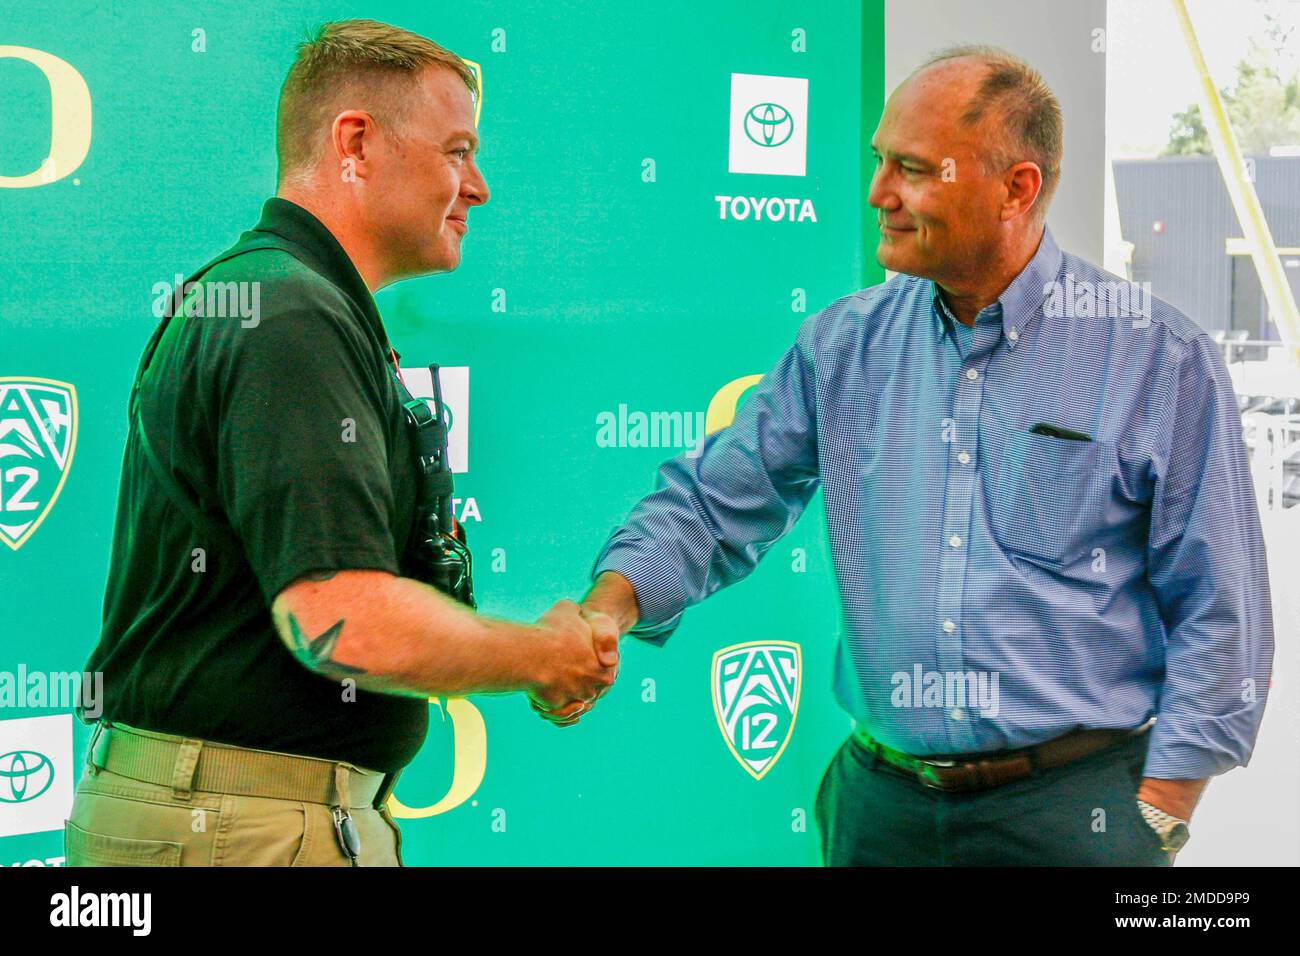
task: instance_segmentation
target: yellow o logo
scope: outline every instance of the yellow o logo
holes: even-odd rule
[[[469,67],[477,82],[479,90],[478,96],[475,97],[475,126],[479,126],[483,103],[483,72],[482,67],[478,62],[471,60],[463,59],[463,62]]]
[[[69,175],[81,165],[89,151],[92,132],[92,110],[90,93],[85,81],[78,71],[65,61],[46,52],[24,47],[0,45],[0,58],[17,58],[31,63],[41,70],[49,83],[51,99],[51,137],[48,155],[36,170],[25,175],[15,177],[0,175],[0,187],[25,188],[49,184]]]
[[[424,807],[406,807],[393,792],[386,805],[394,817],[405,819],[421,819],[444,813],[460,805],[470,798],[480,785],[485,774],[487,755],[486,727],[482,714],[472,703],[462,698],[447,698],[445,708],[445,718],[450,717],[452,724],[454,751],[452,782],[446,795],[434,804]],[[441,706],[438,698],[431,698],[430,703]]]
[[[751,387],[762,379],[761,373],[735,379],[719,389],[710,402],[706,414],[705,432],[711,434],[728,426],[733,422],[741,396]]]

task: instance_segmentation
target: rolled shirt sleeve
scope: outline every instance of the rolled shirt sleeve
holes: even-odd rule
[[[1166,630],[1165,673],[1144,774],[1154,778],[1199,779],[1248,763],[1267,697],[1274,641],[1265,547],[1233,387],[1218,351],[1205,335],[1190,341],[1172,380],[1166,417],[1168,443],[1154,487],[1148,547],[1148,578],[1156,594]]]
[[[754,388],[731,424],[707,437],[696,457],[684,452],[658,468],[654,490],[634,507],[625,523],[614,532],[594,562],[593,578],[606,571],[617,571],[633,584],[640,609],[640,621],[630,634],[661,645],[679,625],[685,608],[750,574],[770,547],[793,527],[818,485],[813,337],[820,313],[805,320],[794,344]]]

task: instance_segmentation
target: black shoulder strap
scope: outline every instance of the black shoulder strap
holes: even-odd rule
[[[179,289],[175,290],[164,310],[162,319],[146,345],[134,378],[128,405],[128,420],[135,418],[138,390],[143,376],[149,365],[167,327],[174,316],[174,306],[183,300],[184,288],[197,281],[211,269],[220,263],[247,252],[273,248],[292,253],[292,249],[282,240],[272,234],[241,241],[208,262],[184,281]]]
[[[185,514],[195,526],[217,540],[229,540],[231,533],[208,516],[182,487],[176,478],[161,461],[148,437],[139,403],[138,393],[143,376],[150,364],[167,326],[174,316],[174,305],[182,300],[185,289],[219,263],[247,252],[271,248],[293,252],[279,237],[265,236],[241,241],[207,263],[187,279],[174,293],[164,311],[162,320],[147,343],[132,384],[128,405],[128,421],[138,432],[140,448],[148,466],[155,475],[171,502]]]
[[[158,480],[169,500],[184,514],[188,517],[194,526],[204,532],[213,541],[227,540],[231,539],[231,533],[209,517],[184,491],[177,480],[158,458],[150,442],[141,417],[137,409],[134,422],[138,437],[140,449],[148,465]]]

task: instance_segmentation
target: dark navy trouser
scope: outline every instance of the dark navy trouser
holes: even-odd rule
[[[819,788],[814,809],[826,866],[1015,866],[1038,865],[1081,866],[1169,866],[1172,862],[1135,804],[1150,736],[1149,732],[1062,766],[989,790],[961,794],[936,791],[903,776],[868,752],[850,736],[832,759]]]

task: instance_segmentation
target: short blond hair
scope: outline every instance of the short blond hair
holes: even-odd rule
[[[1018,162],[1029,160],[1039,166],[1042,181],[1034,212],[1037,219],[1043,217],[1059,182],[1063,149],[1063,118],[1059,101],[1040,73],[1024,61],[1005,50],[994,46],[970,44],[950,47],[936,53],[914,71],[912,76],[939,63],[960,58],[972,58],[987,67],[987,72],[961,118],[961,123],[970,128],[993,113],[986,127],[992,138],[985,151],[984,164],[986,174],[997,175]]]
[[[398,132],[405,118],[403,106],[419,74],[428,67],[448,68],[458,75],[477,100],[480,91],[473,70],[458,56],[427,38],[398,27],[368,19],[351,19],[325,23],[298,46],[297,55],[282,86],[277,111],[277,153],[280,181],[310,163],[319,147],[321,132],[343,108],[363,108]]]

